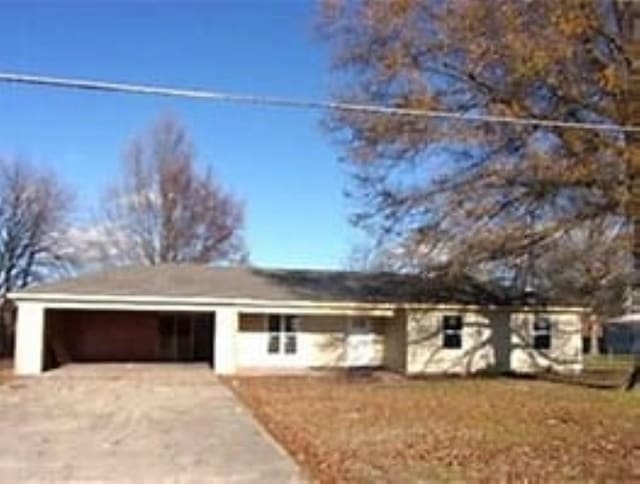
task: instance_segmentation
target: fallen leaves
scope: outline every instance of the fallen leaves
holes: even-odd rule
[[[640,447],[640,396],[636,393],[621,397],[619,392],[609,392],[535,381],[479,380],[398,381],[393,383],[374,381],[352,381],[335,377],[255,377],[233,379],[233,388],[271,432],[310,473],[313,479],[320,482],[411,482],[426,480],[506,481],[527,479],[532,481],[601,480],[627,481],[637,479],[634,457]]]

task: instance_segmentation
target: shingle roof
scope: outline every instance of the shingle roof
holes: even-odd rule
[[[506,304],[506,298],[498,291],[493,291],[469,280],[464,283],[447,284],[442,281],[426,280],[418,276],[393,273],[374,273],[339,271],[261,269],[245,267],[234,268],[187,264],[183,265],[165,264],[166,265],[128,267],[87,274],[63,281],[42,284],[25,290],[21,294],[57,294],[87,296],[154,296],[180,298],[198,297],[204,298],[252,299],[282,301],[369,302],[429,302],[483,304]]]

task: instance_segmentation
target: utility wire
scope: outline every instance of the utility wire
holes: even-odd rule
[[[101,81],[77,78],[69,78],[6,72],[0,72],[0,82],[47,86],[51,87],[134,94],[187,98],[241,104],[312,110],[331,110],[377,114],[448,119],[471,122],[511,124],[598,131],[640,132],[640,126],[589,122],[576,122],[536,118],[528,118],[482,114],[464,113],[449,111],[396,107],[368,104],[299,99],[249,94],[237,94],[225,92],[195,89],[186,89],[148,85]]]

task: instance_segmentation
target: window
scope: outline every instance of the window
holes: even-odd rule
[[[269,316],[268,325],[269,336],[268,337],[268,354],[276,354],[280,352],[280,343],[281,339],[280,328],[280,316]]]
[[[371,330],[370,325],[370,321],[366,319],[355,319],[350,322],[351,326],[351,330],[355,332],[370,332]]]
[[[297,354],[297,322],[295,316],[285,315],[270,315],[268,319],[268,337],[267,350],[269,354]]]
[[[458,349],[462,347],[462,333],[463,323],[462,316],[458,315],[447,315],[443,317],[442,325],[443,337],[443,348]]]
[[[549,319],[545,318],[536,318],[533,323],[533,345],[534,349],[541,350],[547,350],[551,348],[551,323]]]

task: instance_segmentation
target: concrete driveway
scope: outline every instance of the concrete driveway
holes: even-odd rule
[[[0,482],[80,482],[293,482],[300,482],[297,466],[271,439],[225,386],[221,384],[207,367],[171,365],[77,365],[65,367],[36,378],[17,380],[0,387],[0,432],[3,442],[0,451]]]

